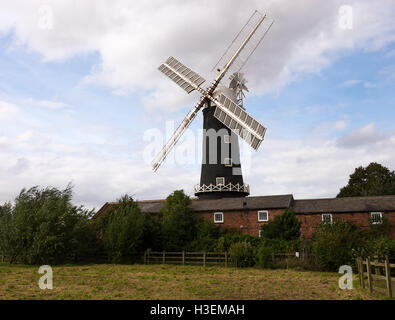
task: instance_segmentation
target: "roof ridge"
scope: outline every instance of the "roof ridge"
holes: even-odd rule
[[[370,198],[368,199],[377,198],[381,198],[386,197],[388,198],[395,197],[395,195],[380,195],[378,196],[365,196],[347,197],[343,197],[321,198],[315,198],[297,199],[293,199],[296,201],[317,200],[330,200],[347,199],[363,199]]]
[[[147,203],[160,202],[164,202],[167,200],[165,199],[159,199],[155,200],[136,200],[137,203]]]

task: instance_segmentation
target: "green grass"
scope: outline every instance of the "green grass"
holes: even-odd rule
[[[38,266],[10,265],[0,264],[0,299],[172,299],[342,299],[373,299],[378,297],[358,288],[351,290],[340,290],[337,285],[340,274],[336,273],[288,270],[279,269],[273,270],[266,270],[251,268],[242,269],[215,267],[164,265],[109,265],[59,266],[53,267],[53,290],[41,290],[38,286],[39,279],[42,275],[38,274]]]

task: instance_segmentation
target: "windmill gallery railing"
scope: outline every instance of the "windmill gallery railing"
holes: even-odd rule
[[[386,294],[389,298],[393,298],[393,288],[395,281],[395,277],[391,277],[391,269],[394,274],[395,268],[395,264],[390,262],[390,260],[387,255],[384,260],[385,261],[381,260],[377,257],[369,257],[365,259],[359,258],[357,260],[358,271],[359,277],[359,282],[362,288],[367,287],[370,293],[376,292],[380,294]]]
[[[144,254],[144,264],[170,264],[193,265],[221,265],[227,267],[229,262],[228,253],[226,252],[189,252],[185,251],[175,252],[158,252],[147,250]]]
[[[240,184],[238,183],[236,184],[229,183],[225,185],[216,185],[212,184],[208,185],[202,184],[204,185],[196,185],[195,188],[195,193],[207,192],[226,191],[233,191],[250,193],[250,189],[248,184]]]

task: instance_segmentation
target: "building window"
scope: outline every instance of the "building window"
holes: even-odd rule
[[[214,215],[214,223],[223,223],[224,221],[223,212],[215,212]]]
[[[226,144],[230,144],[231,142],[231,136],[229,135],[224,135],[224,143]]]
[[[382,212],[371,212],[371,223],[374,224],[382,224],[383,221],[382,216]]]
[[[258,220],[259,222],[263,222],[268,221],[268,211],[266,210],[260,210],[262,211],[258,211]]]
[[[232,165],[232,158],[225,158],[224,161],[225,166],[231,167]]]
[[[322,222],[325,223],[332,223],[332,214],[322,214]]]
[[[263,236],[262,235],[262,231],[263,230],[259,229],[258,234],[259,237]]]
[[[224,186],[225,184],[225,178],[223,177],[217,177],[216,180],[216,185],[219,186]]]

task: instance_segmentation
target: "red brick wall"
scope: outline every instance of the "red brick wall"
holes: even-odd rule
[[[247,210],[245,211],[224,211],[224,223],[215,223],[217,225],[238,230],[242,233],[249,234],[253,236],[258,236],[260,226],[268,222],[258,222],[258,210]],[[269,221],[271,221],[275,216],[283,213],[285,209],[268,209],[269,215]],[[197,213],[214,224],[214,211],[210,212],[199,212]],[[266,210],[265,208],[261,210]]]
[[[242,233],[249,234],[253,236],[258,236],[260,226],[268,222],[258,222],[258,210],[247,210],[245,211],[224,211],[224,223],[215,223],[217,225],[238,230]],[[301,230],[301,234],[308,238],[311,237],[314,232],[322,221],[321,214],[301,214],[297,217],[302,223]],[[364,212],[360,213],[332,213],[332,219],[340,219],[343,221],[349,221],[364,228],[369,227],[370,217],[370,212]],[[390,230],[392,238],[395,238],[395,212],[384,212],[382,216],[387,218],[390,226]],[[214,211],[210,212],[199,212],[197,213],[214,224]],[[269,221],[271,221],[275,216],[283,213],[285,209],[269,209]]]
[[[371,215],[370,212],[361,212],[357,213],[332,213],[332,219],[338,219],[344,221],[348,221],[357,225],[363,228],[368,228],[370,223],[370,219]],[[301,234],[307,237],[311,237],[314,232],[322,220],[321,214],[308,214],[304,215],[302,214],[297,216],[302,223],[301,230]],[[391,237],[395,239],[395,212],[383,212],[383,218],[387,218],[390,226]]]

